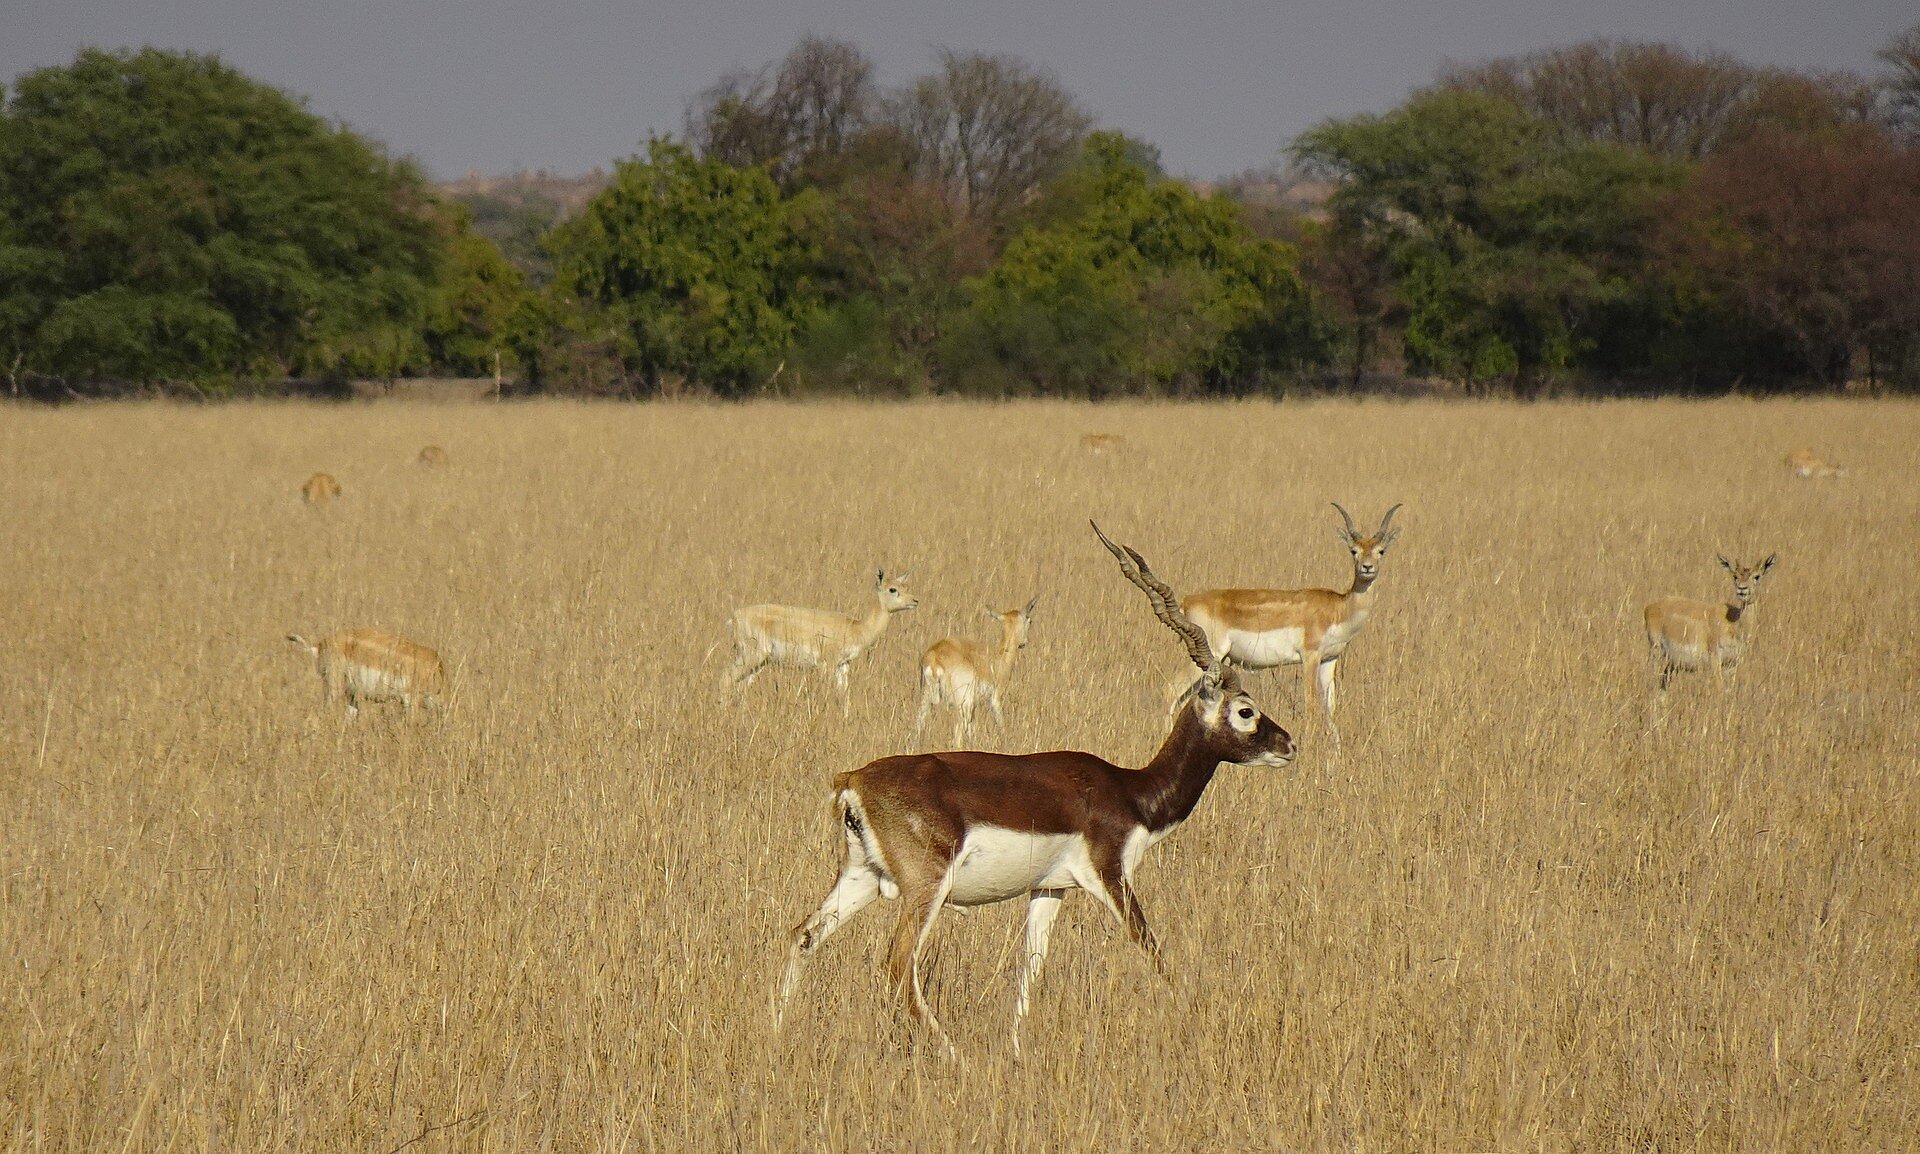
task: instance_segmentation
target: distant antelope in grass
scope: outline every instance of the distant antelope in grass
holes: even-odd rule
[[[1000,624],[1002,633],[997,649],[977,643],[948,637],[933,644],[922,657],[920,673],[921,699],[912,734],[917,739],[932,708],[943,704],[955,709],[954,744],[964,743],[972,726],[976,710],[983,700],[990,707],[996,728],[1004,724],[999,695],[1000,688],[1005,684],[1018,651],[1027,645],[1037,596],[1022,609],[999,612],[983,610],[986,616]]]
[[[735,610],[728,623],[734,651],[733,663],[723,677],[723,684],[743,688],[769,666],[830,669],[845,712],[850,713],[849,666],[879,639],[894,613],[915,609],[920,601],[902,589],[907,573],[889,580],[883,569],[876,571],[876,607],[862,618],[825,610],[774,605],[756,605]]]
[[[447,452],[441,447],[437,445],[428,445],[421,449],[416,459],[418,465],[427,468],[439,468],[444,467],[448,464],[449,458]]]
[[[1801,478],[1837,478],[1845,475],[1846,471],[1843,467],[1838,467],[1825,462],[1809,448],[1801,448],[1788,453],[1785,459],[1786,468],[1794,475]]]
[[[1659,678],[1659,689],[1664,693],[1674,671],[1710,668],[1722,692],[1749,646],[1753,629],[1758,585],[1778,559],[1774,553],[1756,565],[1738,565],[1719,555],[1717,559],[1734,580],[1734,600],[1730,603],[1714,603],[1669,596],[1645,606],[1644,614],[1646,634]]]
[[[777,1029],[807,959],[846,921],[879,897],[902,900],[887,963],[893,988],[920,1024],[944,1039],[922,991],[918,964],[935,921],[944,906],[971,907],[1027,896],[1026,943],[1014,1008],[1013,1045],[1047,952],[1051,927],[1067,892],[1077,887],[1094,896],[1164,973],[1159,949],[1133,889],[1133,873],[1146,850],[1178,828],[1193,812],[1222,762],[1251,767],[1285,767],[1294,757],[1294,742],[1234,682],[1233,674],[1208,650],[1205,635],[1182,614],[1172,591],[1155,577],[1139,554],[1100,535],[1130,581],[1144,591],[1158,619],[1177,634],[1203,675],[1180,709],[1158,753],[1143,769],[1127,769],[1085,752],[1061,751],[1012,755],[966,751],[887,757],[834,777],[833,794],[846,852],[840,875],[821,906],[794,930],[789,960],[773,1002]]]
[[[317,670],[325,687],[325,699],[329,704],[344,695],[349,718],[358,716],[360,703],[399,700],[410,712],[417,698],[429,710],[436,710],[447,691],[447,676],[441,657],[432,649],[380,629],[348,629],[311,642],[295,634],[287,639],[315,657]]]
[[[1120,450],[1125,444],[1125,438],[1122,434],[1108,433],[1087,433],[1080,438],[1080,445],[1091,454],[1102,455]]]
[[[324,472],[317,472],[308,478],[301,487],[302,500],[308,505],[317,508],[325,507],[340,495],[342,491],[340,484],[332,475]]]
[[[1261,589],[1221,589],[1192,594],[1181,601],[1186,615],[1205,633],[1211,650],[1224,661],[1248,669],[1264,669],[1300,664],[1306,709],[1312,712],[1316,685],[1333,744],[1340,742],[1334,715],[1336,704],[1336,675],[1339,661],[1370,615],[1380,562],[1400,531],[1389,526],[1400,504],[1389,509],[1371,537],[1361,537],[1345,509],[1335,503],[1344,525],[1335,531],[1350,552],[1353,565],[1352,582],[1344,593],[1322,588],[1283,590]]]

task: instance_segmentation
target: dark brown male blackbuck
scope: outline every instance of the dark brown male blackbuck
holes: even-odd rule
[[[1251,767],[1285,767],[1296,750],[1290,735],[1262,713],[1208,648],[1204,633],[1184,615],[1171,589],[1155,577],[1137,551],[1110,542],[1095,524],[1095,531],[1203,673],[1155,757],[1143,769],[1124,768],[1085,752],[1060,751],[1012,755],[967,751],[892,756],[835,776],[833,793],[846,853],[839,877],[819,908],[794,930],[789,962],[774,999],[777,1028],[807,958],[852,916],[882,896],[902,903],[888,958],[891,985],[916,1022],[945,1039],[922,991],[918,962],[939,913],[945,906],[974,907],[1027,896],[1026,948],[1015,997],[1013,1045],[1048,948],[1049,932],[1067,891],[1077,888],[1092,894],[1161,969],[1160,952],[1133,889],[1132,877],[1144,852],[1191,816],[1222,762]]]

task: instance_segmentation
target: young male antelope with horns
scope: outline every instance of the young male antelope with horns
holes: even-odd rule
[[[934,643],[922,657],[920,675],[921,699],[912,734],[917,739],[933,706],[944,704],[956,711],[954,743],[963,743],[970,732],[978,706],[984,701],[990,707],[996,727],[1004,724],[998,690],[1006,683],[1019,650],[1027,646],[1037,595],[1022,609],[998,612],[988,609],[982,612],[1001,626],[1001,640],[997,649],[965,640],[946,638]]]
[[[914,609],[920,602],[901,588],[908,575],[903,573],[890,580],[883,569],[876,571],[876,606],[862,618],[825,610],[766,604],[737,609],[728,622],[735,660],[724,676],[724,684],[742,688],[770,666],[830,669],[845,712],[850,712],[849,666],[881,637],[894,613]]]
[[[891,984],[919,1023],[944,1038],[920,987],[919,960],[940,910],[948,904],[967,908],[1027,896],[1026,945],[1014,1008],[1014,1044],[1048,948],[1050,930],[1067,891],[1078,888],[1092,895],[1160,967],[1158,948],[1133,889],[1133,873],[1146,850],[1179,827],[1195,809],[1221,763],[1284,768],[1294,757],[1291,736],[1265,716],[1208,649],[1204,634],[1182,614],[1172,591],[1155,577],[1139,554],[1100,536],[1128,578],[1145,593],[1157,617],[1178,636],[1202,674],[1154,759],[1139,770],[1123,768],[1089,753],[1064,751],[1010,755],[965,751],[887,757],[834,777],[833,793],[846,850],[843,868],[821,907],[795,929],[788,966],[775,996],[776,1027],[808,957],[851,917],[881,896],[902,902],[889,954]]]
[[[1346,510],[1335,503],[1344,525],[1335,532],[1349,549],[1353,565],[1352,581],[1345,593],[1327,589],[1217,589],[1189,595],[1180,603],[1187,616],[1204,632],[1211,652],[1222,661],[1252,670],[1300,664],[1306,709],[1312,712],[1316,685],[1333,744],[1338,744],[1335,679],[1340,659],[1369,618],[1381,560],[1400,532],[1390,524],[1401,504],[1390,507],[1374,534],[1362,538]]]
[[[1734,600],[1730,603],[1703,602],[1679,597],[1665,597],[1646,606],[1643,614],[1647,637],[1663,694],[1674,672],[1710,668],[1722,690],[1750,644],[1756,614],[1754,606],[1758,585],[1777,561],[1777,554],[1772,554],[1756,565],[1738,565],[1719,555],[1717,559],[1734,579]]]

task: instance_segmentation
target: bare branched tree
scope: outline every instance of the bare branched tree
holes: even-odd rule
[[[1890,68],[1882,77],[1881,83],[1890,124],[1910,141],[1920,142],[1920,23],[1916,23],[1897,34],[1876,55]]]
[[[836,154],[873,123],[880,103],[874,82],[872,61],[856,46],[846,41],[807,35],[781,60],[754,72],[738,71],[724,76],[696,99],[686,114],[686,138],[704,156],[739,166],[766,165],[780,184],[789,185],[815,159]]]
[[[1628,41],[1592,40],[1530,54],[1442,68],[1436,87],[1479,91],[1504,98],[1552,123],[1567,136],[1615,142],[1668,155],[1701,159],[1768,124],[1799,129],[1875,119],[1874,86],[1849,72],[1810,75],[1753,67],[1720,52],[1694,52],[1666,44]]]
[[[916,164],[923,176],[942,183],[956,207],[974,220],[996,221],[1067,164],[1091,125],[1091,119],[1053,76],[1013,56],[958,52],[943,48],[938,55],[938,71],[914,83],[895,103],[892,115],[916,150]]]

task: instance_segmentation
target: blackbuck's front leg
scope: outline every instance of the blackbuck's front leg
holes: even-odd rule
[[[863,853],[858,861],[851,860],[852,854],[860,852],[856,843],[850,850],[850,860],[818,910],[795,929],[787,966],[777,991],[773,1010],[774,1026],[778,1029],[808,957],[819,949],[831,935],[849,919],[872,903],[881,893],[880,875],[864,863]]]

